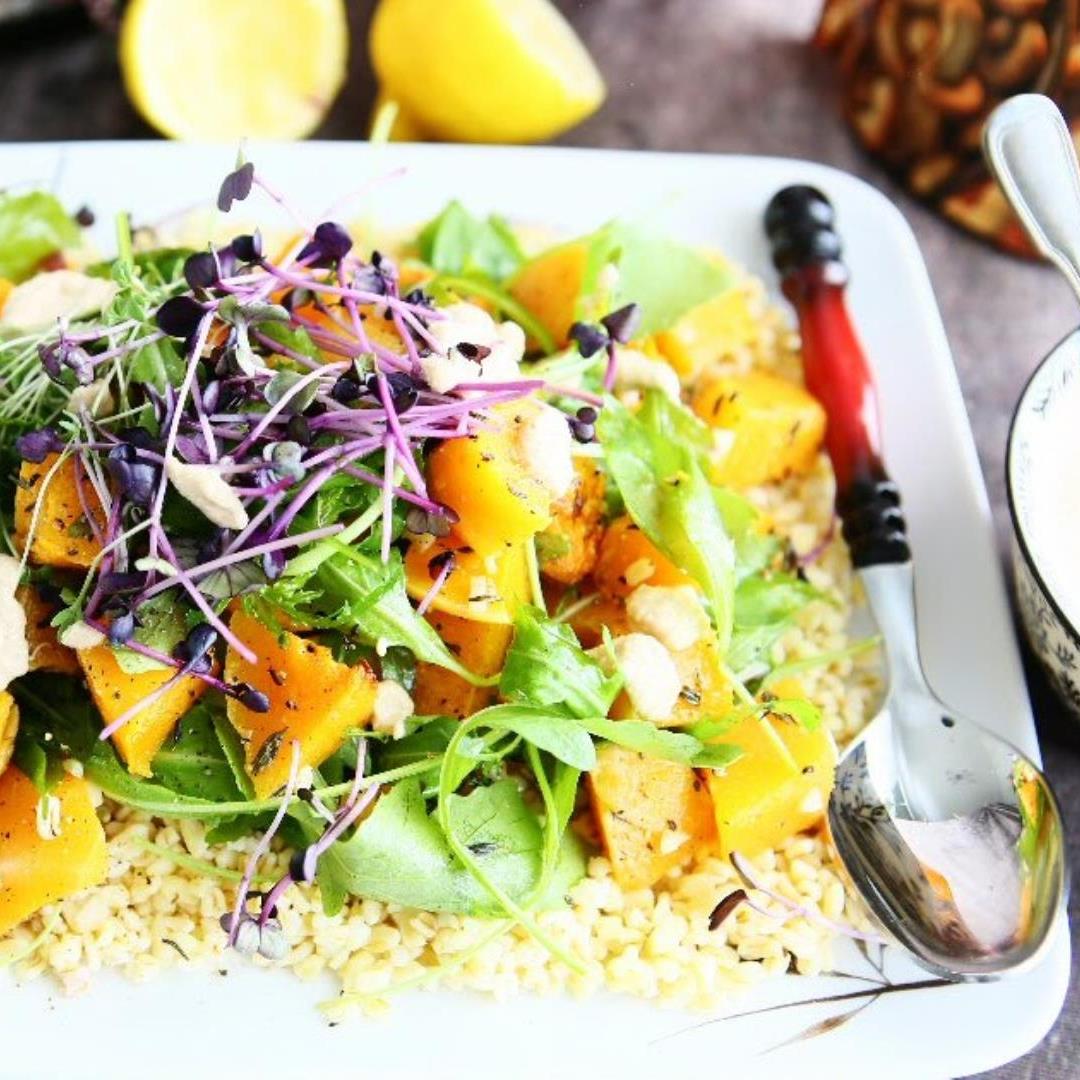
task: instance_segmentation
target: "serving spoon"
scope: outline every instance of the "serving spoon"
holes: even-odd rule
[[[931,972],[956,980],[993,978],[1032,965],[1044,948],[1067,891],[1060,811],[1044,776],[1026,756],[982,725],[959,715],[929,689],[919,657],[911,555],[897,486],[889,479],[882,457],[878,407],[871,370],[847,310],[844,293],[848,278],[832,205],[818,189],[801,185],[782,189],[768,204],[764,223],[785,295],[797,310],[807,385],[827,414],[826,446],[836,477],[836,508],[857,574],[883,639],[888,669],[888,688],[882,709],[841,757],[827,811],[832,839],[849,878],[881,926]]]

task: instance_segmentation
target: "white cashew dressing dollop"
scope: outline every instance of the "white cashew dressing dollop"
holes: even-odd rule
[[[76,651],[92,649],[104,643],[106,639],[103,633],[81,620],[80,620],[61,630],[58,636],[61,644]]]
[[[671,586],[652,586],[642,583],[627,598],[626,610],[632,628],[654,636],[667,648],[673,652],[680,652],[693,646],[710,631],[711,625],[696,589],[691,585]]]
[[[68,411],[78,414],[85,409],[91,418],[98,419],[112,415],[115,411],[116,405],[107,380],[96,380],[84,386],[76,386],[69,395],[67,406]]]
[[[645,633],[631,633],[613,639],[610,652],[605,644],[588,651],[588,655],[596,659],[606,674],[612,674],[617,666],[625,678],[624,688],[637,715],[643,719],[659,723],[670,718],[678,701],[682,686],[680,675],[670,652],[657,638]],[[612,663],[611,650],[614,654],[614,664]]]
[[[405,721],[414,713],[414,703],[408,692],[396,681],[387,679],[378,683],[375,693],[372,718],[373,731],[388,734],[394,739],[401,739],[406,733]]]
[[[16,595],[21,576],[21,567],[18,560],[8,555],[0,555],[0,690],[5,690],[11,682],[29,671],[30,661],[29,646],[26,635],[26,614]]]
[[[673,401],[679,402],[681,388],[678,374],[668,363],[653,358],[637,350],[622,346],[616,346],[615,389],[617,395],[629,390],[658,389]]]
[[[498,323],[483,309],[471,303],[460,302],[438,309],[444,317],[431,322],[427,330],[439,348],[420,360],[422,374],[433,391],[444,394],[462,383],[511,381],[520,377],[519,366],[525,352],[525,333],[516,323],[508,321]],[[458,347],[464,344],[491,350],[486,356],[471,359]]]
[[[39,274],[15,287],[4,302],[0,323],[26,332],[50,327],[59,319],[75,319],[98,312],[108,305],[117,293],[117,285],[110,280],[92,277],[73,270],[62,269]]]
[[[249,516],[239,496],[223,477],[217,465],[209,464],[189,464],[170,456],[165,465],[166,475],[177,492],[203,513],[205,517],[218,527],[233,530],[241,530],[249,524]]]
[[[559,499],[570,490],[576,478],[573,460],[573,438],[565,415],[550,405],[544,403],[522,415],[516,431],[517,447],[521,462],[530,475],[546,488],[553,498]]]

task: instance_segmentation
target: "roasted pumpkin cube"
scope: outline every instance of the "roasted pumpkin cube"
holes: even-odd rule
[[[61,644],[56,630],[50,623],[57,609],[43,598],[39,590],[31,585],[18,590],[18,596],[26,615],[26,634],[29,647],[31,670],[41,670],[70,675],[77,675],[82,672],[75,651]]]
[[[583,647],[589,649],[602,644],[605,627],[614,638],[630,633],[630,626],[626,611],[625,602],[620,598],[605,594],[598,594],[589,604],[576,611],[566,620],[574,631]],[[593,591],[588,581],[582,584],[582,592],[586,595]]]
[[[708,781],[716,816],[720,853],[726,857],[734,850],[749,856],[776,846],[786,838],[819,822],[831,789],[836,750],[825,728],[810,731],[793,721],[754,717],[745,718],[729,731],[718,736],[718,741],[738,745],[745,754],[721,772],[709,773]]]
[[[680,677],[683,690],[669,719],[662,726],[687,726],[701,721],[717,719],[730,713],[733,706],[733,687],[724,670],[719,648],[714,637],[710,634],[691,647],[671,654]],[[612,710],[612,717],[627,718],[635,715],[625,692],[617,698]]]
[[[95,811],[88,782],[80,778],[65,775],[51,796],[55,810],[42,816],[56,827],[56,835],[47,840],[38,827],[38,806],[41,796],[29,778],[13,765],[0,775],[0,937],[42,908],[104,881],[108,870],[108,856],[104,831]]]
[[[408,593],[419,601],[432,587],[445,560],[452,557],[452,568],[430,606],[433,611],[446,613],[477,623],[512,624],[517,607],[529,594],[529,576],[524,546],[520,544],[482,555],[453,535],[436,541],[419,539],[412,542],[404,558]]]
[[[207,684],[194,676],[185,676],[164,693],[130,718],[113,736],[113,743],[131,773],[144,777],[152,776],[152,760],[182,718],[206,691]],[[105,643],[91,649],[78,651],[77,655],[95,703],[106,727],[131,708],[157,691],[177,673],[174,668],[164,668],[129,674],[122,669],[111,646]]]
[[[19,726],[19,713],[17,705],[11,694],[6,691],[0,691],[0,775],[4,772],[11,760],[14,752],[15,741]]]
[[[706,784],[690,766],[646,756],[612,743],[599,747],[596,766],[588,778],[594,816],[615,880],[625,889],[648,888],[676,867],[685,865],[715,842],[715,822]]]
[[[588,263],[588,245],[582,241],[574,241],[545,251],[521,267],[510,281],[508,287],[510,292],[549,332],[558,346],[568,343],[570,327],[577,318],[577,305]]]
[[[467,669],[479,676],[493,676],[501,670],[513,635],[513,628],[508,624],[481,623],[443,612],[433,611],[427,616],[429,621],[450,650]],[[420,715],[448,715],[464,718],[493,703],[496,692],[496,687],[475,687],[454,672],[430,663],[418,662],[413,697],[416,712]]]
[[[760,322],[751,310],[747,293],[743,289],[731,288],[695,307],[681,316],[673,326],[656,334],[656,342],[660,352],[683,378],[692,379],[705,367],[733,354],[752,343],[759,331]]]
[[[835,781],[835,768],[838,756],[834,740],[824,723],[811,730],[791,718],[780,716],[770,716],[769,721],[794,759],[799,772],[797,777],[790,781],[778,804],[786,807],[777,824],[777,830],[783,838],[813,828],[823,819]]]
[[[601,540],[593,576],[600,590],[610,596],[624,598],[640,585],[667,586],[694,585],[693,579],[669,560],[628,516],[623,516],[610,523]]]
[[[536,411],[547,407],[536,401],[524,400],[493,408],[484,426],[470,435],[442,441],[428,459],[428,480],[432,497],[453,509],[460,519],[454,529],[469,545],[484,554],[519,545],[546,527],[551,522],[552,492],[529,469],[522,455],[519,439],[520,425],[528,422]]]
[[[547,578],[565,584],[575,584],[591,573],[596,564],[600,541],[604,531],[605,499],[605,481],[603,472],[589,459],[579,458],[575,460],[576,481],[569,493],[551,505],[552,522],[536,537],[541,573]]]
[[[246,683],[269,698],[269,711],[255,712],[231,697],[227,704],[228,717],[245,744],[245,766],[258,798],[270,796],[287,783],[292,761],[292,742],[300,742],[300,765],[317,767],[339,748],[349,730],[361,727],[371,719],[377,681],[367,663],[350,666],[335,660],[331,649],[287,631],[276,632],[240,609],[233,616],[229,628],[257,655],[256,663],[250,663],[230,649],[226,657],[225,678],[230,683]]]
[[[30,537],[30,561],[40,565],[80,569],[88,569],[100,550],[85,516],[80,498],[76,456],[69,456],[49,475],[59,456],[51,455],[40,464],[24,462],[21,467],[15,498],[14,519],[16,542],[21,549]],[[81,482],[83,497],[100,527],[104,528],[104,515],[91,483],[83,475]],[[31,528],[37,508],[37,517],[31,537]]]
[[[729,433],[730,445],[716,460],[712,472],[713,482],[737,488],[743,488],[779,480],[789,475],[804,473],[810,469],[821,446],[825,431],[825,413],[819,402],[803,388],[785,379],[763,372],[751,372],[746,374],[709,378],[699,385],[692,399],[693,410],[711,426]]]

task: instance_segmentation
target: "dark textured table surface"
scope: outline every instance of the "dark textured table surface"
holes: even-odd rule
[[[1009,530],[1003,480],[1003,452],[1012,405],[1038,358],[1078,322],[1073,299],[1054,273],[997,254],[947,226],[904,195],[857,151],[836,115],[829,63],[806,47],[820,0],[705,0],[559,0],[601,63],[611,91],[605,108],[562,141],[576,145],[772,154],[821,160],[861,175],[896,201],[915,230],[931,274],[960,375],[1003,547]],[[114,41],[92,30],[79,14],[58,14],[34,21],[0,26],[0,140],[149,137],[151,133],[128,106],[116,71]],[[1035,671],[1028,671],[1047,767],[1068,817],[1073,866],[1080,864],[1080,738]],[[1074,951],[1072,989],[1062,1017],[1043,1044],[1026,1057],[991,1074],[1008,1079],[1058,1080],[1080,1076],[1080,992]],[[370,2],[351,3],[355,33],[350,82],[319,134],[329,138],[362,138],[374,90],[363,43]],[[1075,943],[1079,911],[1075,900],[1070,914]]]

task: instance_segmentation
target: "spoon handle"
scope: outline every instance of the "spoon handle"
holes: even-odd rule
[[[837,480],[836,506],[855,567],[860,568],[911,560],[898,489],[888,475],[882,459],[878,403],[871,369],[847,310],[844,292],[849,273],[841,259],[842,243],[834,229],[835,213],[829,200],[815,188],[799,184],[782,190],[772,198],[765,213],[765,226],[785,295],[796,309],[802,341],[805,378],[809,390],[823,405],[828,420],[825,441]]]
[[[1080,173],[1074,144],[1061,112],[1050,98],[1037,94],[1022,94],[1010,98],[993,110],[984,129],[983,148],[988,165],[1002,187],[1007,198],[1037,249],[1060,269],[1080,297]]]

